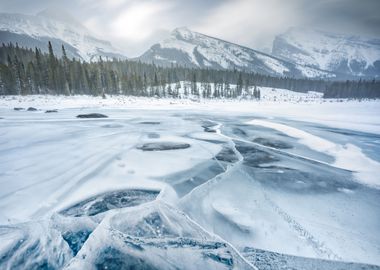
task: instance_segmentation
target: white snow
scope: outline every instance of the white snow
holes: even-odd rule
[[[157,44],[162,48],[176,50],[186,55],[191,63],[197,67],[208,66],[214,66],[218,68],[231,69],[252,70],[256,71],[255,68],[262,69],[267,72],[278,75],[287,75],[290,70],[288,65],[293,65],[282,60],[261,52],[229,42],[225,41],[192,31],[186,28],[178,28],[173,31],[169,37]],[[297,63],[293,66],[298,70],[301,71],[304,76],[309,77],[316,77],[321,78],[335,76],[331,73]],[[169,60],[160,55],[160,51],[156,52],[152,47],[149,52],[153,54],[153,59],[166,60],[172,63],[173,59]]]
[[[9,31],[13,33],[22,34],[36,38],[50,38],[59,39],[69,44],[78,50],[79,55],[86,61],[96,61],[102,53],[121,54],[118,50],[113,47],[109,42],[96,38],[89,30],[82,25],[74,21],[70,21],[56,20],[46,14],[42,13],[38,16],[17,14],[0,13],[0,30],[5,31]]]
[[[263,101],[215,99],[210,100],[196,99],[163,99],[121,96],[109,96],[106,100],[100,97],[86,96],[59,96],[39,95],[23,97],[24,96],[4,96],[0,98],[0,108],[8,108],[37,106],[41,109],[48,109],[55,108],[59,109],[70,108],[97,108],[101,107],[108,108],[141,109],[153,109],[163,108],[173,110],[179,109],[188,110],[217,111],[222,107],[224,112],[235,113],[254,113],[264,117],[273,116],[280,117],[284,117],[295,120],[305,120],[337,128],[344,128],[373,133],[380,134],[380,100],[365,101],[322,99],[320,93],[310,92],[307,94],[280,89],[265,88],[259,87]],[[180,92],[183,93],[183,88],[186,83],[182,82]],[[176,85],[172,84],[172,90]],[[198,88],[201,89],[199,84]]]
[[[333,70],[339,65],[346,60],[348,66],[351,61],[363,62],[365,68],[373,66],[374,62],[380,60],[380,54],[379,39],[362,38],[357,36],[349,36],[333,34],[315,30],[310,30],[295,28],[291,28],[288,32],[279,36],[286,43],[298,49],[296,53],[295,50],[288,51],[286,48],[281,48],[280,51],[274,51],[278,56],[304,65],[317,67],[324,70]],[[351,70],[352,74],[361,75],[356,72]]]

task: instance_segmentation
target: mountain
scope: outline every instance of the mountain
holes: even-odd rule
[[[178,28],[171,32],[170,37],[154,45],[138,59],[144,62],[167,66],[174,64],[190,67],[199,68],[228,69],[235,69],[271,75],[281,75],[300,77],[332,77],[335,75],[320,69],[297,64],[242,46],[192,31],[186,28]]]
[[[98,39],[91,34],[89,30],[63,11],[47,10],[39,13],[35,16],[31,15],[0,13],[0,42],[7,43],[11,42],[15,44],[17,42],[20,46],[28,48],[40,47],[42,51],[47,52],[48,48],[48,41],[51,41],[55,53],[59,56],[61,55],[61,46],[64,45],[68,56],[78,58],[85,61],[96,61],[101,56],[105,58],[109,57],[126,58],[112,46],[110,42]]]
[[[335,73],[342,77],[362,76],[363,77],[380,77],[380,39],[372,39],[353,36],[340,35],[314,30],[309,30],[298,28],[290,28],[287,32],[276,37],[273,44],[272,55],[294,63],[311,66],[317,68],[330,71]]]

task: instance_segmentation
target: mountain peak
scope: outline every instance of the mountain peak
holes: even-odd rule
[[[379,65],[380,57],[380,40],[373,38],[361,37],[352,35],[332,33],[315,29],[294,28],[294,27],[275,38],[273,45],[272,53],[279,58],[292,62],[340,74],[344,76],[379,77],[380,71]]]
[[[64,45],[69,58],[73,57],[81,59],[85,61],[96,61],[100,56],[105,57],[125,58],[107,41],[99,39],[90,32],[87,28],[83,26],[72,16],[67,12],[63,10],[50,8],[39,13],[35,16],[31,15],[15,14],[11,14],[3,13],[0,17],[0,27],[1,31],[11,33],[11,35],[7,34],[1,36],[3,43],[18,43],[20,46],[33,49],[38,46],[41,50],[46,53],[48,40],[51,42],[55,53],[60,57],[61,46]]]
[[[190,67],[220,69],[234,69],[260,73],[263,74],[283,76],[314,77],[328,77],[334,76],[323,71],[301,66],[276,58],[264,53],[242,46],[197,32],[192,31],[186,27],[180,27],[172,31],[170,37],[154,45],[145,53],[138,58],[145,63],[155,63],[159,65],[169,66],[175,64]]]
[[[177,28],[176,28],[172,31],[171,36],[178,38],[184,39],[186,40],[194,38],[195,34],[195,32],[191,31],[189,28],[185,27],[179,27]]]

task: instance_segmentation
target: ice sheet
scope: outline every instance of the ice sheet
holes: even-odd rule
[[[37,97],[10,99],[0,98],[0,180],[0,259],[0,268],[11,269],[22,258],[37,265],[47,263],[54,268],[113,267],[117,269],[130,263],[141,266],[169,269],[175,265],[191,269],[193,262],[203,269],[225,268],[252,269],[257,261],[257,250],[264,250],[269,265],[278,259],[297,269],[308,263],[322,265],[337,269],[347,265],[344,261],[352,262],[349,269],[379,269],[366,264],[380,265],[380,204],[380,191],[368,182],[377,179],[380,147],[378,111],[378,102],[316,103],[287,103],[220,101],[199,102],[111,97],[105,100],[83,97]],[[42,109],[33,112],[12,110],[16,107],[34,106],[38,109],[59,108],[57,113],[46,115]],[[77,119],[77,114],[102,113],[109,117],[102,119]],[[335,126],[336,120],[347,129],[336,129],[320,122]],[[21,237],[25,244],[16,246]],[[367,132],[356,132],[364,126]],[[147,152],[143,145],[153,146]],[[32,247],[34,252],[24,253]]]

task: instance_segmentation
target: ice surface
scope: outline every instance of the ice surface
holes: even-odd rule
[[[131,267],[145,269],[256,269],[300,269],[380,269],[380,190],[370,182],[362,180],[360,172],[364,172],[376,181],[380,149],[378,102],[318,103],[288,103],[220,101],[200,102],[122,98],[46,97],[0,98],[0,101],[0,204],[0,268],[94,269],[99,268],[118,269]],[[100,113],[110,117],[95,119],[77,119],[77,114]],[[14,110],[15,107],[36,107],[37,111]],[[46,109],[58,108],[58,113],[46,114]],[[144,146],[156,151],[142,151]]]
[[[151,203],[135,208],[131,208],[105,218],[93,233],[75,258],[68,265],[67,269],[99,268],[116,269],[253,269],[253,267],[227,243],[205,231],[189,219],[186,215],[163,203]]]
[[[357,172],[358,181],[371,185],[377,188],[380,188],[380,180],[376,173],[376,172],[380,172],[380,163],[367,157],[360,148],[352,144],[338,145],[330,141],[311,134],[293,127],[264,120],[256,120],[248,121],[249,124],[258,125],[275,129],[280,131],[289,136],[299,139],[304,144],[310,148],[320,152],[324,152],[334,157],[335,159],[334,165],[341,168]]]
[[[118,191],[110,192],[93,197],[81,202],[61,211],[60,213],[67,216],[72,216],[76,217],[81,216],[92,216],[113,209],[121,208],[130,207],[154,200],[157,196],[159,192],[158,191],[140,190],[126,190],[122,191]]]
[[[314,259],[293,256],[257,249],[247,247],[243,250],[242,254],[252,263],[256,265],[258,269],[267,270],[278,270],[282,269],[303,270],[340,270],[363,269],[369,269],[376,270],[380,269],[380,267],[373,265],[358,264],[343,262],[333,262],[328,260]]]

